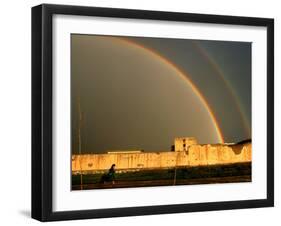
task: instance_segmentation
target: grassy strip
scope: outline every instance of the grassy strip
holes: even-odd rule
[[[177,180],[186,179],[212,178],[219,177],[225,177],[238,176],[251,175],[251,163],[237,163],[239,164],[221,165],[203,166],[189,167],[185,167],[177,168]],[[170,180],[174,179],[175,169],[155,169],[153,170],[144,170],[132,172],[116,173],[115,180],[118,181],[140,181],[163,180]],[[102,174],[88,174],[83,176],[83,184],[94,184],[99,183],[102,176]],[[72,185],[80,185],[80,175],[72,175]]]

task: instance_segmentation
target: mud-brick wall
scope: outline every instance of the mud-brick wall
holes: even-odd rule
[[[223,164],[241,162],[249,162],[252,158],[252,147],[250,142],[245,144],[227,145],[190,145],[187,151],[175,152],[152,152],[148,153],[144,152],[140,153],[121,153],[99,154],[94,154],[72,155],[72,171],[86,171],[105,170],[110,168],[112,164],[116,164],[116,169],[130,169],[153,168],[167,167],[184,166],[209,165],[216,164]]]
[[[194,145],[189,147],[189,165],[195,166],[198,165],[205,165],[224,164],[242,162],[250,162],[252,159],[252,147],[251,143],[246,143],[246,144],[224,145]]]

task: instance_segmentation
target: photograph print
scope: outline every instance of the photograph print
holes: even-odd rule
[[[142,37],[115,36],[84,34],[71,34],[71,176],[71,190],[128,188],[154,186],[170,186],[231,183],[251,183],[252,148],[251,130],[251,42],[243,42]]]

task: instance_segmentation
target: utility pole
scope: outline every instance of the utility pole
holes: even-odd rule
[[[78,110],[79,118],[78,135],[79,154],[80,160],[80,190],[83,190],[83,183],[82,166],[82,158],[81,153],[82,155],[81,148],[82,150],[81,141],[81,132],[82,116],[80,100],[80,97],[78,100]]]
[[[173,185],[176,185],[177,169],[178,159],[179,151],[177,151],[175,164],[174,177]]]

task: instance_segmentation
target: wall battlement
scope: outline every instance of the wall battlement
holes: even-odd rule
[[[248,142],[236,144],[214,144],[216,145],[206,144],[202,145],[197,143],[196,138],[175,138],[175,151],[151,152],[144,152],[140,151],[136,152],[132,152],[125,150],[121,152],[110,152],[103,154],[90,154],[72,155],[72,173],[106,170],[110,168],[112,164],[116,164],[116,170],[123,170],[163,168],[170,168],[178,166],[192,166],[224,164],[227,164],[243,162],[252,162],[252,146],[251,142]]]

